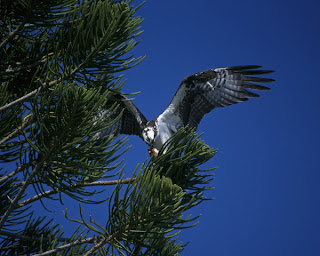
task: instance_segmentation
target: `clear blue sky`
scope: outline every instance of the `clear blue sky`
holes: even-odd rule
[[[202,214],[199,225],[191,229],[185,230],[178,236],[183,243],[190,241],[182,255],[259,256],[301,255],[314,256],[320,255],[320,194],[319,139],[320,123],[319,115],[320,105],[318,96],[320,92],[319,75],[320,44],[319,35],[319,1],[286,1],[282,0],[256,1],[239,1],[179,0],[173,1],[163,0],[161,1],[147,1],[138,13],[145,19],[142,25],[144,32],[140,37],[141,42],[133,52],[135,56],[146,56],[145,60],[138,66],[124,73],[125,83],[123,91],[128,93],[142,91],[135,98],[134,102],[148,118],[152,119],[161,113],[170,101],[182,79],[188,75],[211,68],[250,64],[262,65],[267,69],[277,70],[272,76],[278,81],[270,85],[273,90],[261,93],[260,98],[225,108],[215,110],[206,116],[198,128],[199,133],[205,133],[202,137],[208,145],[218,149],[218,153],[205,167],[219,167],[215,172],[215,180],[210,184],[216,188],[206,194],[217,199],[202,204],[191,212],[195,215]],[[132,147],[124,156],[129,175],[137,164],[148,158],[147,147],[139,137],[131,136],[128,145],[132,143]],[[86,216],[92,215],[99,222],[105,223],[106,206],[84,206]],[[78,203],[72,204],[67,202],[68,213],[79,212]]]
[[[181,80],[187,75],[211,68],[245,64],[257,64],[277,71],[271,76],[278,81],[270,85],[273,90],[261,93],[260,98],[222,109],[215,110],[206,116],[198,128],[198,132],[204,132],[203,138],[207,144],[219,150],[217,155],[206,165],[209,167],[218,166],[215,180],[211,183],[216,189],[206,195],[215,197],[215,200],[204,203],[194,210],[194,214],[202,214],[199,225],[192,229],[183,231],[180,237],[183,242],[191,241],[182,255],[244,255],[248,256],[281,255],[320,255],[320,189],[319,144],[320,120],[319,115],[320,105],[318,96],[320,92],[319,75],[320,44],[319,35],[319,1],[235,1],[188,1],[164,1],[148,1],[138,13],[144,18],[141,43],[133,53],[140,55],[146,55],[146,59],[137,67],[125,73],[126,82],[123,91],[128,92],[141,91],[134,102],[149,119],[153,119],[163,111],[174,94]],[[130,143],[134,145],[127,155],[128,169],[147,157],[146,145],[138,138],[130,137]]]

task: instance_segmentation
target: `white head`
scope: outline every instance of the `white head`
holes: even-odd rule
[[[155,131],[153,127],[145,127],[143,130],[143,131],[142,135],[144,140],[148,145],[152,146],[154,142],[155,136],[156,135]]]
[[[154,142],[156,137],[158,133],[157,120],[155,119],[146,124],[145,128],[143,130],[142,135],[144,140],[149,146],[153,147]]]

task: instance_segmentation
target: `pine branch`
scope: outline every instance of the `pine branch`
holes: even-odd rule
[[[107,237],[106,239],[102,240],[98,243],[91,247],[89,251],[87,251],[87,253],[83,256],[88,256],[92,254],[95,250],[101,247],[105,244],[113,240],[118,237],[118,236],[131,229],[139,223],[142,217],[140,215],[136,221],[135,221],[133,225],[129,225],[129,224],[125,226],[122,230],[119,230]]]
[[[7,210],[4,214],[0,221],[0,230],[1,230],[7,219],[12,211],[17,208],[19,200],[21,199],[25,191],[32,181],[33,177],[41,170],[41,168],[48,157],[50,156],[54,149],[62,139],[67,131],[67,129],[65,129],[53,145],[39,163],[30,174],[28,178],[26,180],[24,184],[14,199],[12,200],[10,205]]]
[[[67,188],[76,188],[92,186],[105,186],[109,185],[126,184],[133,182],[135,180],[134,176],[133,178],[129,178],[121,180],[103,181],[99,181],[87,183],[81,183],[68,186],[64,187]],[[52,190],[46,191],[43,193],[37,195],[22,202],[17,205],[20,207],[22,207],[27,205],[44,197],[48,197],[48,196],[61,192],[63,192],[59,189],[54,189]]]
[[[16,35],[17,35],[22,28],[23,28],[27,21],[25,17],[24,19],[16,29],[8,34],[8,37],[0,44],[0,48],[4,47],[4,45],[6,45],[10,39],[11,39]]]
[[[110,166],[118,157],[117,152],[122,145],[123,139],[113,145],[111,140],[102,140],[92,144],[87,137],[107,125],[103,119],[91,121],[101,109],[118,102],[109,89],[114,89],[115,93],[121,93],[122,84],[115,74],[139,63],[133,57],[124,58],[126,53],[137,43],[132,39],[137,36],[141,19],[133,17],[136,10],[131,7],[132,1],[80,1],[77,5],[73,0],[65,1],[59,0],[43,5],[28,5],[31,15],[35,14],[27,25],[17,23],[16,19],[8,20],[16,25],[11,29],[5,28],[7,39],[0,44],[1,50],[9,49],[0,68],[0,76],[4,75],[4,88],[5,96],[0,111],[13,120],[3,129],[6,137],[0,140],[4,152],[1,160],[13,161],[20,158],[21,163],[0,179],[4,188],[2,195],[6,204],[0,222],[0,229],[7,224],[11,226],[21,223],[24,217],[20,212],[31,207],[32,203],[43,198],[54,199],[60,194],[66,194],[80,201],[91,201],[84,197],[97,193],[82,187],[117,185],[109,198],[109,207],[106,211],[107,225],[92,220],[87,223],[81,214],[81,220],[67,219],[85,225],[85,237],[77,231],[69,238],[61,238],[62,228],[57,232],[54,225],[50,228],[40,220],[30,218],[25,230],[15,234],[0,230],[0,235],[6,237],[9,250],[16,249],[17,254],[26,254],[37,253],[37,255],[65,254],[94,255],[99,253],[108,255],[117,250],[119,255],[145,253],[151,255],[174,255],[181,250],[181,245],[175,245],[173,230],[181,229],[196,218],[183,217],[185,211],[205,200],[202,194],[210,178],[209,174],[200,174],[201,170],[196,168],[213,156],[214,152],[184,133],[180,133],[180,142],[176,143],[171,141],[166,154],[162,154],[153,162],[143,167],[135,177],[121,180],[98,181],[106,176],[106,172],[116,169],[120,163]],[[25,117],[21,123],[22,112],[30,103],[33,120]],[[15,142],[19,135],[24,131],[27,144],[23,141]],[[26,192],[35,182],[35,191],[33,195]],[[18,173],[24,172],[24,180],[16,179]],[[115,118],[113,124],[109,123],[109,127],[119,123]],[[7,186],[12,190],[11,194],[7,193]],[[88,238],[89,232],[97,235]],[[9,46],[17,40],[20,44]],[[93,182],[81,183],[82,179]],[[27,105],[21,105],[25,100]]]

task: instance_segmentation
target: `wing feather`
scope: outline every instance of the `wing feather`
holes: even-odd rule
[[[147,122],[147,120],[137,107],[133,103],[129,98],[122,94],[116,95],[117,108],[111,112],[107,110],[102,110],[96,118],[103,117],[105,123],[109,123],[116,120],[111,126],[104,130],[96,134],[95,137],[101,138],[101,137],[109,135],[127,134],[128,135],[137,135],[142,138],[142,131],[144,127]]]
[[[251,89],[261,91],[269,90],[269,88],[256,83],[264,83],[273,82],[273,79],[256,76],[272,73],[274,71],[268,70],[255,70],[262,66],[250,65],[245,66],[237,66],[213,69],[191,75],[183,79],[175,95],[163,115],[168,115],[174,113],[180,116],[183,125],[187,125],[196,128],[204,115],[208,113],[216,107],[222,107],[246,101],[252,97],[259,97],[259,95],[245,89]]]

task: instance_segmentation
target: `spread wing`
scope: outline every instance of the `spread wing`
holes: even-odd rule
[[[260,75],[272,73],[274,71],[266,70],[256,70],[262,67],[260,66],[236,66],[224,68],[211,69],[206,71],[194,74],[184,78],[171,102],[163,114],[170,113],[174,113],[179,116],[184,126],[188,124],[192,127],[196,128],[204,115],[208,113],[216,107],[222,107],[246,101],[251,97],[260,97],[257,94],[249,91],[246,89],[258,90],[262,91],[269,90],[269,88],[256,83],[263,83],[272,82],[275,80],[267,78],[255,77]]]
[[[142,131],[144,127],[147,122],[147,120],[137,107],[133,104],[131,100],[124,95],[118,94],[116,100],[119,105],[117,107],[114,111],[106,110],[101,111],[96,118],[102,117],[108,123],[112,121],[117,120],[110,127],[96,134],[95,137],[100,138],[104,136],[112,134],[113,135],[123,134],[132,135],[137,135],[142,138]]]

